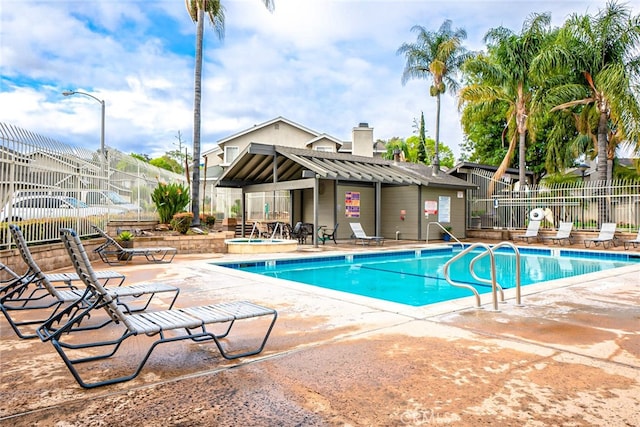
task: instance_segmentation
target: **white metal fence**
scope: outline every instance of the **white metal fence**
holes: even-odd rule
[[[522,229],[526,228],[532,209],[542,209],[557,227],[559,221],[572,222],[576,230],[592,231],[597,230],[603,222],[615,222],[619,231],[637,232],[640,222],[640,181],[580,181],[549,186],[539,185],[529,186],[521,191],[514,191],[510,182],[495,181],[493,195],[488,197],[490,177],[482,171],[475,171],[472,175],[472,180],[480,188],[471,192],[468,201],[468,228],[491,228]],[[553,227],[548,220],[548,227]]]
[[[54,240],[58,238],[58,227],[65,226],[76,228],[81,235],[91,233],[88,224],[92,223],[103,227],[109,219],[157,219],[156,209],[151,199],[151,195],[158,181],[187,183],[185,177],[156,167],[113,149],[107,149],[105,153],[68,145],[11,125],[0,123],[0,225],[5,232],[0,232],[0,245],[5,247],[11,242],[5,226],[9,221],[24,225],[25,237],[31,242]],[[56,218],[55,222],[48,225],[42,218]],[[34,221],[40,223],[37,227],[33,226]]]

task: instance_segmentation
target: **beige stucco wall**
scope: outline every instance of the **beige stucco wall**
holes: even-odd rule
[[[306,146],[307,147],[299,147],[302,148],[306,148],[314,150],[321,151],[337,152],[337,150],[336,143],[327,139],[320,139],[322,140],[315,141],[311,144]]]
[[[272,124],[246,133],[220,144],[221,154],[224,157],[224,146],[231,146],[238,147],[240,153],[252,142],[259,143],[292,147],[297,148],[307,148],[307,144],[311,139],[315,138],[315,135],[295,127],[283,122],[277,122]],[[212,166],[222,164],[224,159],[210,153],[207,157],[207,162],[208,166]]]
[[[353,127],[352,136],[353,141],[352,150],[352,154],[355,155],[369,157],[373,157],[373,128],[366,126],[359,126],[354,128]]]

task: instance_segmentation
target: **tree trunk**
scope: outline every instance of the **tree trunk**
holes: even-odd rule
[[[435,151],[433,163],[432,165],[433,175],[438,175],[440,170],[439,153],[439,128],[440,122],[441,96],[439,92],[436,96],[436,114],[435,137]]]
[[[598,133],[597,140],[598,144],[597,153],[598,157],[597,166],[597,179],[600,181],[606,181],[607,177],[607,132],[608,126],[607,124],[608,120],[606,112],[600,112],[598,127]]]
[[[607,151],[608,146],[607,141],[608,117],[606,112],[600,112],[598,127],[598,145],[597,178],[600,183],[597,189],[598,194],[602,195],[606,195],[608,190],[607,171],[607,164],[608,160]],[[607,200],[605,197],[598,197],[598,217],[599,225],[606,222],[609,222],[609,210]]]
[[[203,6],[199,4],[197,12],[196,39],[195,66],[194,101],[194,117],[193,140],[193,177],[191,185],[192,193],[191,199],[193,217],[192,226],[200,226],[199,206],[200,160],[201,103],[201,90],[203,51],[204,13]]]
[[[526,178],[526,129],[524,129],[519,131],[519,175],[520,189],[524,190],[526,183],[527,185]]]

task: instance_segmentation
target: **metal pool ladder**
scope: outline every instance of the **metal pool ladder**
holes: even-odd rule
[[[508,247],[514,250],[516,263],[516,305],[521,306],[521,279],[520,256],[518,248],[511,242],[505,241],[492,246],[482,243],[475,243],[466,248],[448,261],[444,266],[444,277],[450,285],[470,290],[474,295],[476,299],[476,307],[481,307],[481,300],[478,291],[472,286],[468,284],[455,282],[450,278],[449,269],[451,264],[458,260],[476,248],[481,247],[486,250],[473,258],[469,265],[469,270],[472,277],[476,280],[483,283],[490,283],[492,286],[492,298],[494,311],[498,311],[498,291],[501,295],[501,301],[504,302],[504,293],[502,287],[496,282],[495,251],[501,247]],[[478,277],[474,271],[475,263],[484,256],[489,256],[491,265],[490,269],[491,273],[491,280]]]

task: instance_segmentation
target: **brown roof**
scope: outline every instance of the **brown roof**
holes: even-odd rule
[[[242,187],[248,185],[274,183],[274,158],[275,156],[277,182],[290,181],[317,176],[324,179],[358,182],[377,182],[390,185],[417,185],[462,188],[475,188],[475,186],[465,181],[442,172],[437,176],[433,176],[431,167],[403,162],[399,163],[379,158],[366,157],[340,153],[335,153],[271,145],[251,143],[223,173],[217,183],[218,187]]]

